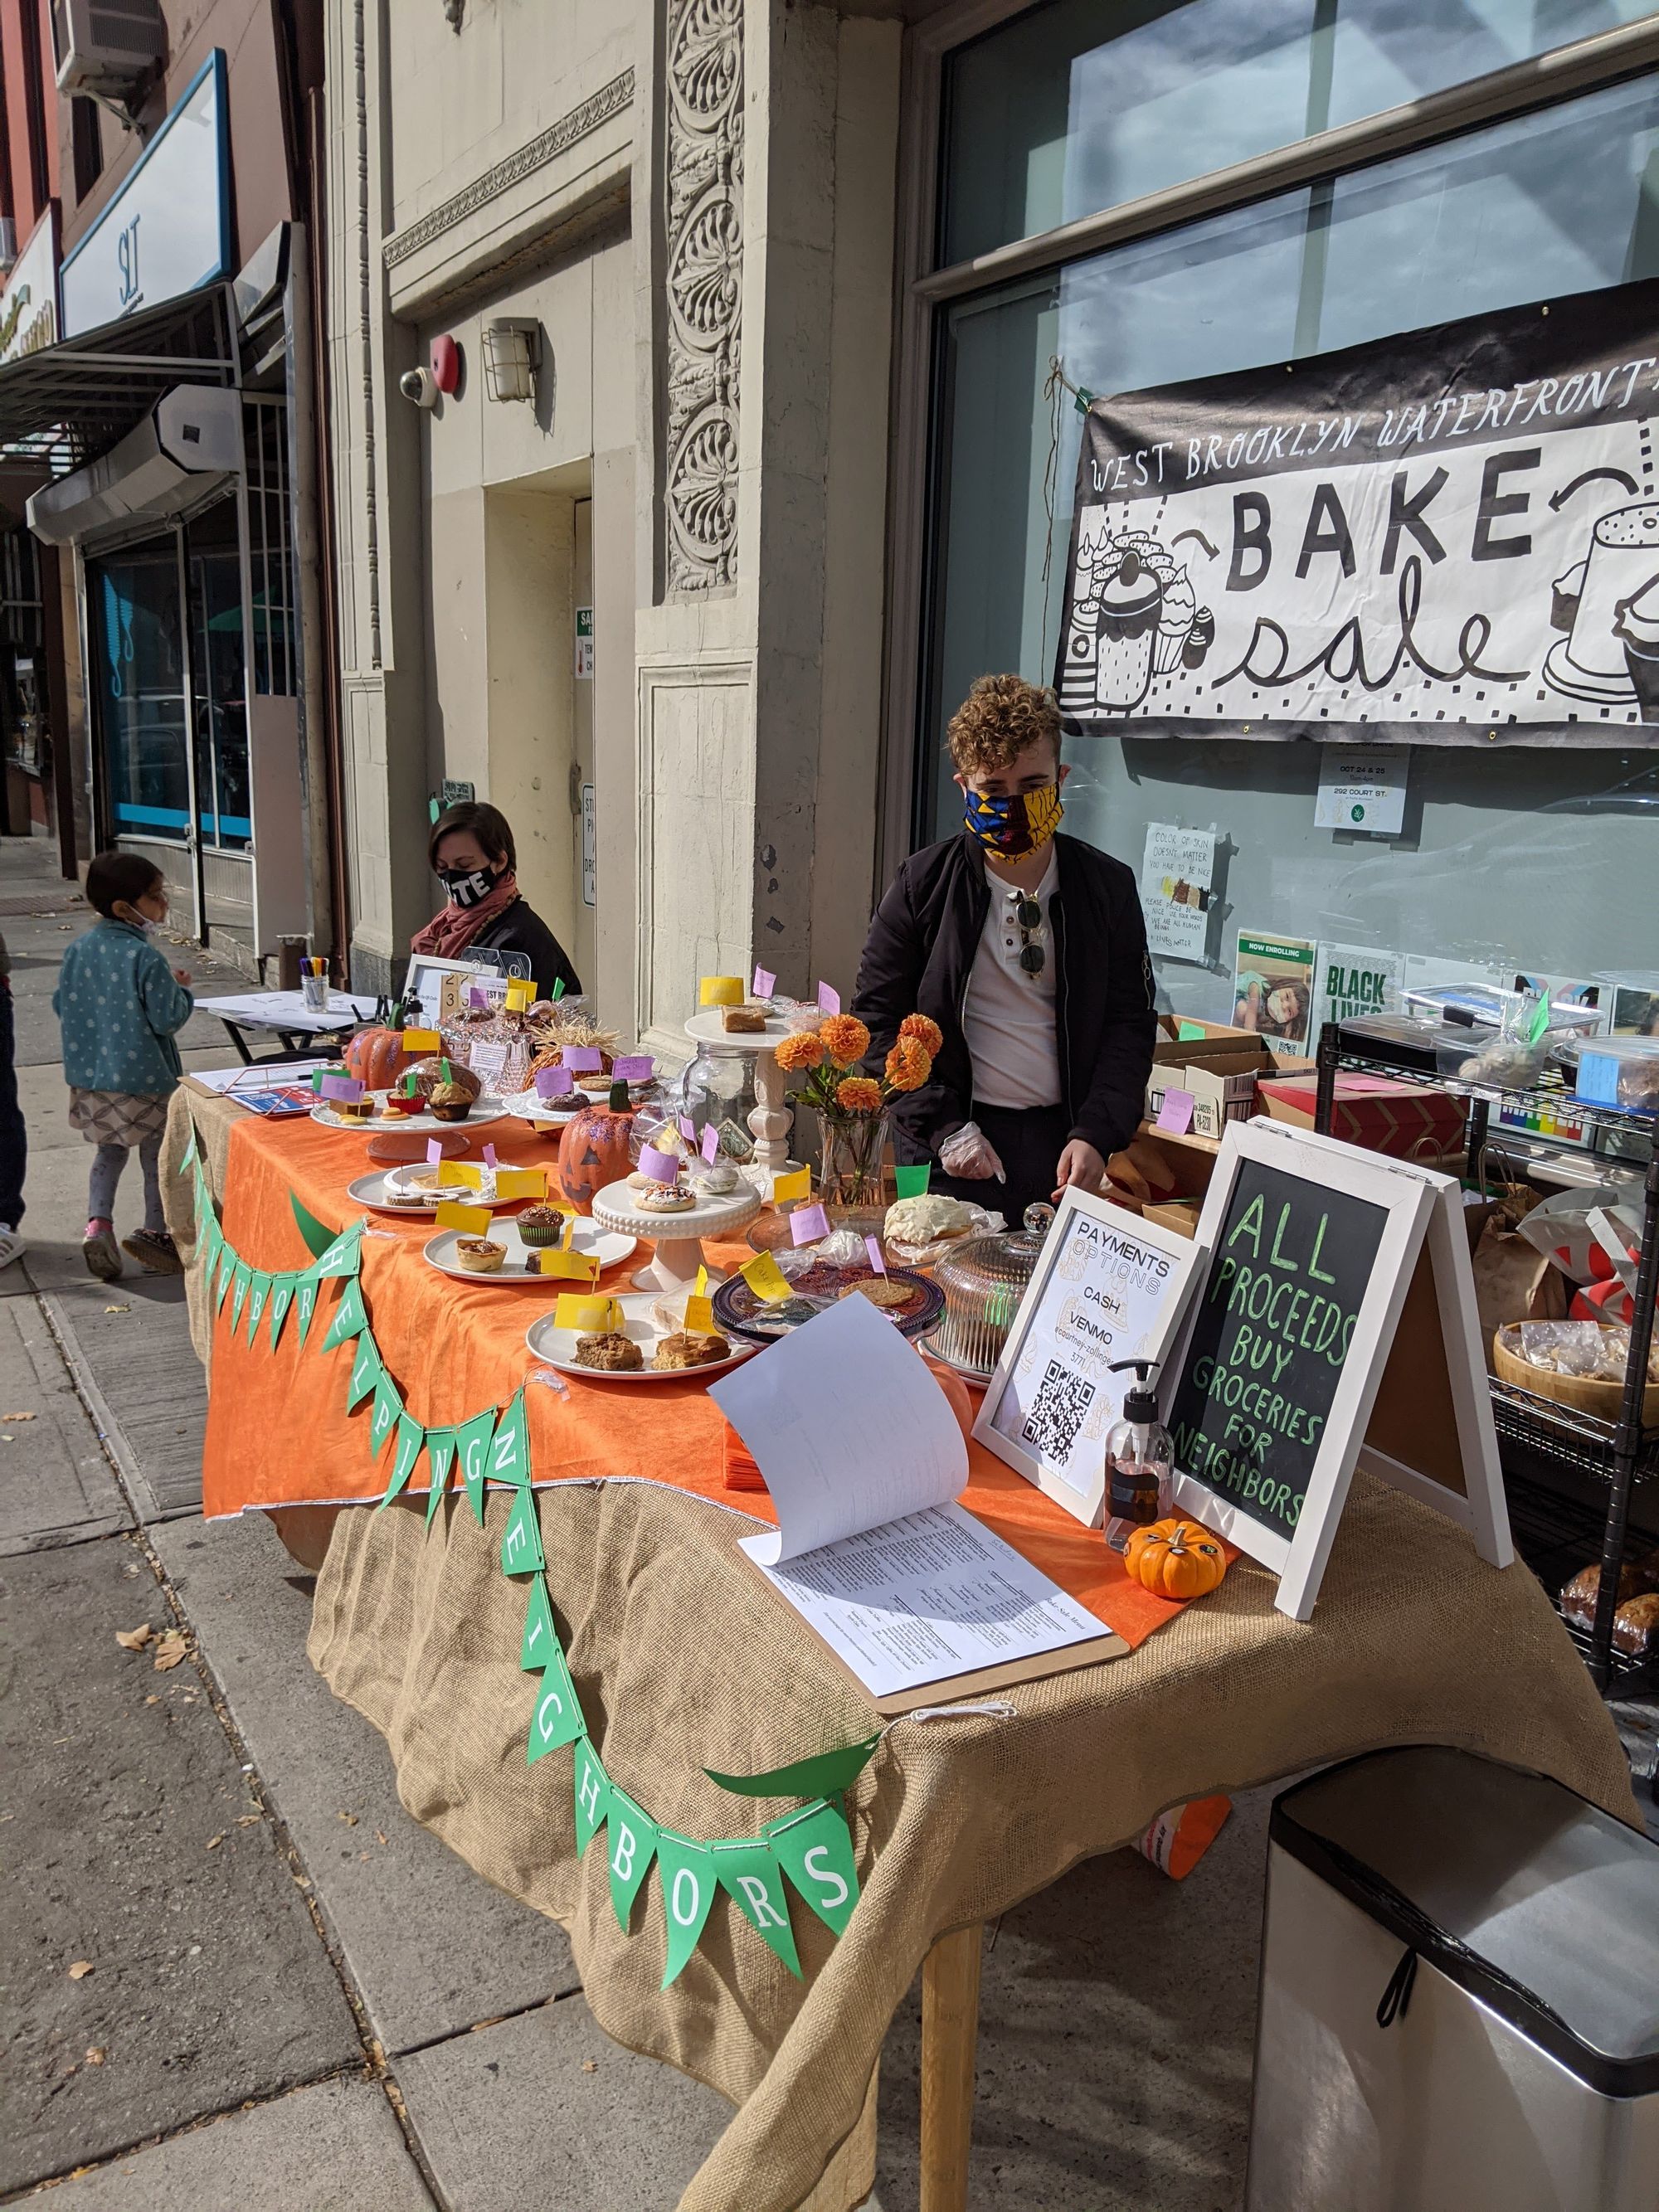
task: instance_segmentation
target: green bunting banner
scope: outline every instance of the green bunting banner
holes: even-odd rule
[[[723,1789],[746,1796],[811,1798],[767,1825],[759,1835],[702,1842],[664,1827],[609,1776],[590,1737],[556,1620],[532,1480],[526,1390],[459,1423],[429,1428],[410,1413],[376,1344],[361,1283],[362,1219],[335,1234],[293,1199],[295,1218],[314,1258],[307,1269],[276,1273],[252,1267],[225,1238],[193,1137],[180,1169],[193,1170],[201,1266],[216,1313],[229,1297],[233,1335],[246,1316],[246,1342],[257,1345],[262,1320],[273,1352],[291,1311],[300,1348],[306,1346],[323,1283],[338,1279],[343,1287],[317,1348],[325,1354],[350,1346],[346,1412],[367,1408],[368,1452],[377,1461],[392,1445],[381,1510],[409,1489],[423,1452],[428,1459],[428,1529],[457,1470],[479,1528],[484,1527],[488,1483],[511,1492],[498,1549],[502,1573],[528,1578],[520,1668],[537,1679],[526,1745],[528,1765],[574,1747],[572,1785],[577,1857],[604,1832],[606,1875],[613,1911],[624,1933],[642,1923],[640,1901],[654,1868],[665,1936],[665,1990],[678,1978],[700,1942],[718,1892],[798,1978],[802,1972],[791,1924],[788,1889],[837,1936],[845,1929],[860,1893],[850,1831],[839,1798],[876,1752],[881,1735],[748,1776],[704,1770]]]

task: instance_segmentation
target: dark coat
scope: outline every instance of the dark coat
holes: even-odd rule
[[[1057,836],[1058,882],[1048,909],[1057,969],[1055,1012],[1063,1093],[1072,1139],[1087,1141],[1106,1158],[1127,1143],[1142,1117],[1156,1032],[1153,981],[1137,887],[1130,868],[1081,840]],[[972,1067],[962,1024],[967,987],[991,899],[981,848],[965,831],[914,854],[902,865],[870,925],[852,1009],[872,1030],[871,1066],[879,1066],[905,1014],[919,1011],[938,1024],[945,1041],[927,1085],[893,1103],[896,1154],[912,1164],[936,1158],[940,1144],[971,1115]]]
[[[550,928],[520,896],[489,921],[465,950],[481,949],[524,954],[531,961],[531,973],[540,997],[550,998],[555,982],[562,978],[566,995],[579,995],[582,988],[570,959]]]

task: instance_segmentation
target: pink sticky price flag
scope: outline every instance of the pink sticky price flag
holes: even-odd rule
[[[711,1122],[705,1127],[701,1144],[702,1157],[711,1164],[714,1160],[719,1148],[719,1133],[716,1126]]]
[[[887,1272],[879,1240],[874,1234],[867,1234],[865,1238],[866,1248],[872,1269],[878,1275],[884,1276]]]
[[[1190,1129],[1194,1109],[1194,1095],[1178,1089],[1165,1090],[1156,1124],[1157,1127],[1173,1134],[1184,1134]]]
[[[753,971],[751,991],[757,1000],[771,998],[775,994],[776,981],[775,975],[757,964]]]
[[[655,1181],[670,1184],[677,1182],[681,1163],[677,1156],[661,1152],[647,1144],[641,1148],[639,1164],[641,1171]]]
[[[680,1134],[689,1143],[695,1144],[697,1140],[695,1122],[690,1115],[682,1114],[678,1118],[678,1125]]]
[[[364,1094],[364,1086],[360,1080],[346,1076],[326,1074],[322,1077],[319,1087],[320,1093],[324,1097],[344,1103],[361,1101]]]
[[[428,1140],[426,1158],[428,1164],[434,1166],[441,1165],[444,1158],[444,1153],[441,1140],[434,1137]]]
[[[568,1068],[562,1064],[538,1070],[535,1079],[535,1087],[539,1097],[550,1099],[567,1096],[574,1087],[573,1077]]]
[[[651,1056],[639,1055],[617,1058],[614,1060],[611,1073],[614,1079],[635,1083],[648,1083],[654,1074],[654,1060]]]
[[[566,1047],[563,1056],[563,1065],[574,1073],[592,1073],[600,1072],[603,1065],[601,1052],[598,1048]]]
[[[793,1243],[798,1247],[828,1237],[831,1231],[823,1204],[816,1204],[805,1207],[796,1207],[788,1217]]]
[[[842,1003],[839,993],[831,986],[821,981],[817,984],[817,1000],[820,1011],[826,1015],[836,1015],[842,1012]]]
[[[493,1144],[488,1142],[483,1146],[483,1154],[484,1164],[493,1172],[498,1164],[495,1149]]]
[[[469,1006],[475,1009],[488,1009],[488,995],[482,987],[473,986],[469,988],[468,995]]]

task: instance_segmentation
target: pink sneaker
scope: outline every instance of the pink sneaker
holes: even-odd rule
[[[106,1282],[116,1280],[123,1274],[123,1264],[112,1225],[89,1225],[82,1243],[83,1258],[89,1272],[96,1278]]]

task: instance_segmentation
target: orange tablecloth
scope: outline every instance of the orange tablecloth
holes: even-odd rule
[[[204,1511],[210,1516],[300,1504],[374,1501],[384,1491],[390,1457],[370,1460],[366,1406],[348,1415],[344,1403],[353,1345],[319,1349],[338,1291],[325,1288],[304,1347],[290,1319],[274,1353],[263,1327],[256,1346],[231,1327],[228,1299],[215,1322],[204,1472]],[[427,1425],[453,1424],[507,1400],[538,1367],[525,1331],[550,1304],[554,1288],[462,1284],[427,1265],[422,1253],[430,1226],[371,1214],[362,1243],[361,1283],[377,1344],[412,1416]],[[693,1493],[761,1521],[775,1520],[769,1498],[723,1486],[724,1418],[700,1382],[654,1384],[647,1390],[562,1377],[565,1389],[532,1387],[526,1395],[534,1483],[636,1479]],[[347,1186],[370,1169],[365,1138],[303,1121],[269,1121],[248,1115],[232,1129],[221,1200],[222,1227],[239,1257],[272,1273],[303,1267],[311,1258],[295,1221],[291,1195],[332,1230],[361,1217]],[[1130,1581],[1115,1553],[983,1447],[970,1443],[966,1506],[1133,1647],[1181,1610]],[[541,1166],[553,1160],[555,1144],[509,1121],[484,1130],[503,1162]],[[641,1261],[638,1255],[606,1275],[602,1288],[620,1292]],[[424,1457],[413,1477],[416,1491],[427,1477]]]

